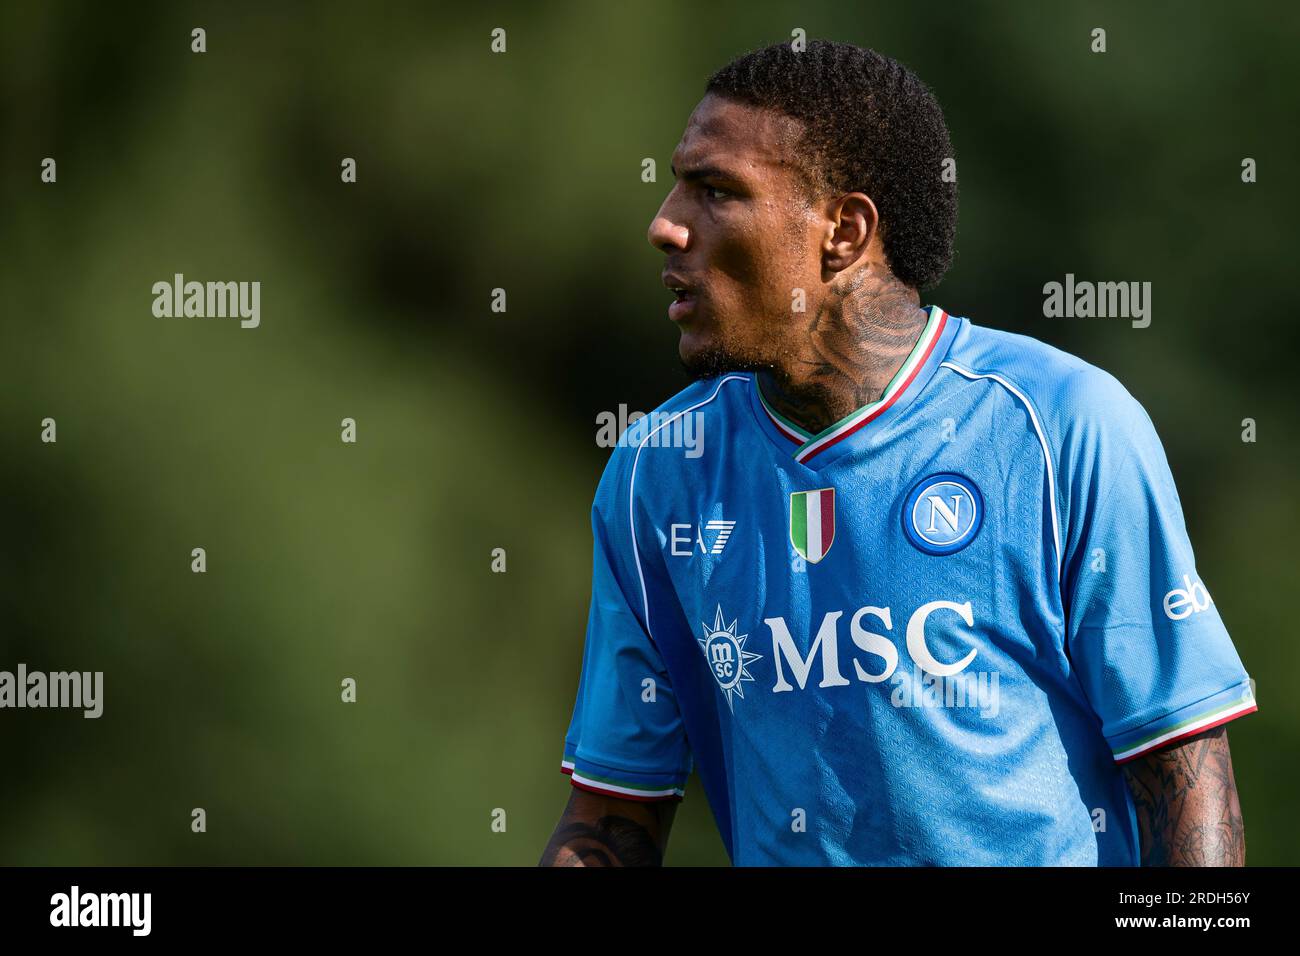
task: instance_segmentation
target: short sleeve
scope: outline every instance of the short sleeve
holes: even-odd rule
[[[621,798],[650,801],[682,799],[692,763],[683,723],[666,666],[645,624],[646,604],[653,615],[653,598],[645,592],[628,507],[627,470],[618,466],[619,449],[607,468],[592,508],[593,554],[592,594],[578,691],[563,750],[562,771],[569,774],[575,787]]]
[[[1180,502],[1163,448],[1147,412],[1117,383],[1102,394],[1111,407],[1076,430],[1072,437],[1068,542],[1072,545],[1063,576],[1068,653],[1116,762],[1121,763],[1256,710],[1252,684],[1209,591],[1197,572]]]

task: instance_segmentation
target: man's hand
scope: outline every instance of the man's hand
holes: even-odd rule
[[[1226,727],[1221,725],[1168,747],[1161,748],[1123,765],[1126,780],[1134,799],[1140,830],[1141,865],[1146,866],[1245,866],[1244,826],[1234,779]]]
[[[671,800],[649,802],[618,799],[583,790],[573,786],[568,804],[540,861],[538,866],[661,866],[677,801]]]

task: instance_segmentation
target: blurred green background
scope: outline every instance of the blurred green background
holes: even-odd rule
[[[1229,728],[1253,864],[1300,863],[1296,806],[1300,704],[1282,679],[1300,663],[1293,631],[1297,541],[1294,258],[1300,15],[1291,3],[927,4],[677,3],[645,4],[307,5],[277,12],[210,3],[7,5],[0,17],[0,283],[4,531],[0,668],[104,670],[105,714],[98,722],[67,711],[0,711],[0,864],[535,864],[570,791],[558,763],[576,688],[589,598],[591,496],[608,452],[594,444],[597,412],[653,407],[686,384],[646,228],[669,186],[668,160],[709,73],[740,52],[790,37],[790,30],[871,46],[912,66],[935,90],[946,110],[958,156],[962,211],[955,268],[923,301],[1064,347],[1116,374],[1148,409],[1167,447],[1202,574],[1258,687],[1261,710]],[[1070,272],[1082,279],[1152,281],[1153,324],[1042,318],[1042,285]],[[262,326],[243,330],[234,319],[155,319],[151,284],[179,272],[195,280],[260,280]],[[692,778],[674,829],[669,864],[726,863],[699,780]],[[357,678],[358,704],[340,704],[339,682]],[[358,160],[358,184],[340,183],[341,158]],[[1258,160],[1259,183],[1240,182],[1242,157]],[[190,833],[192,807],[207,809],[208,833]],[[1107,28],[1108,53],[1089,52],[1094,26]],[[641,183],[642,158],[658,160],[660,182]],[[38,180],[45,156],[58,160],[57,185]],[[207,548],[208,573],[190,573],[193,547]],[[358,444],[339,441],[342,418],[358,421]],[[38,440],[44,417],[57,419],[58,444]],[[206,28],[208,53],[189,52],[194,26]],[[492,28],[507,29],[507,53],[489,52]],[[508,312],[489,311],[492,288],[508,290]],[[494,547],[507,549],[508,573],[490,573]],[[1258,442],[1240,441],[1244,417],[1258,421]],[[496,807],[507,811],[506,833],[490,829]]]

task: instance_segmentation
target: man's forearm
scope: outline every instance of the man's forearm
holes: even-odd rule
[[[1141,864],[1145,866],[1241,866],[1245,864],[1244,826],[1237,793],[1225,726],[1219,726],[1172,746],[1161,749],[1124,765],[1125,776],[1135,803],[1140,832]]]
[[[539,866],[661,866],[676,803],[671,801],[645,803],[608,798],[574,788],[567,806],[539,862]]]

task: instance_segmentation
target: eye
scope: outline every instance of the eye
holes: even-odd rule
[[[716,186],[706,185],[703,187],[708,199],[721,199],[731,194],[728,191]]]

